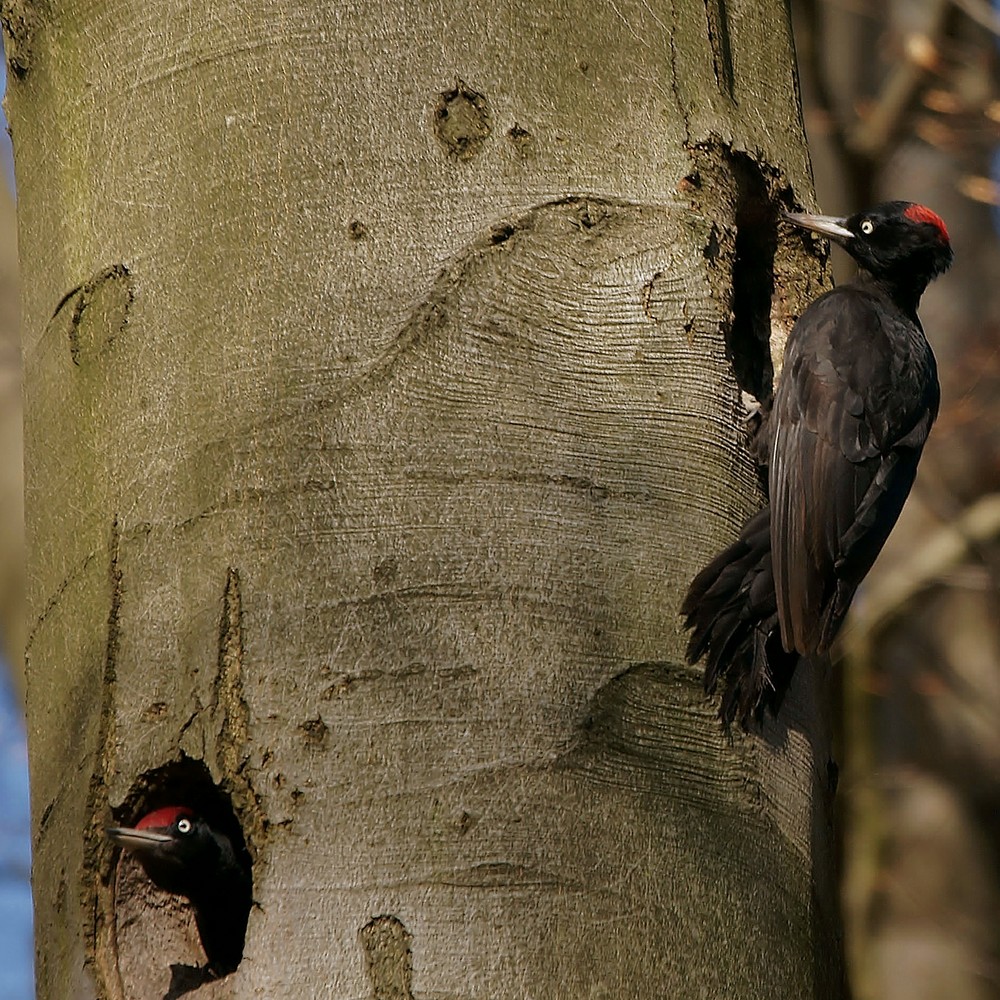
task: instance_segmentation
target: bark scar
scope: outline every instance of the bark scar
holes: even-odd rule
[[[474,90],[458,78],[452,88],[440,94],[434,107],[433,122],[435,136],[449,154],[461,161],[468,161],[480,151],[492,130],[488,105],[484,95]]]
[[[368,922],[359,932],[360,943],[365,956],[366,969],[372,988],[372,1000],[414,1000],[412,989],[412,934],[398,918],[392,915],[380,915]]]
[[[4,48],[8,67],[13,78],[19,80],[25,78],[31,66],[33,37],[38,16],[34,8],[35,4],[26,0],[4,0],[0,5],[0,26],[3,30]]]
[[[68,333],[70,355],[74,365],[78,366],[95,359],[124,332],[128,324],[130,311],[135,297],[133,276],[126,264],[118,262],[105,268],[65,294],[54,309],[51,322],[55,321],[69,304],[73,304]]]

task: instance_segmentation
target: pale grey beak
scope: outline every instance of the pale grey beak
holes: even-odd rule
[[[816,215],[805,213],[791,213],[782,211],[782,219],[794,225],[818,233],[838,241],[855,238],[855,234],[844,225],[845,219],[828,216]]]
[[[151,830],[130,828],[106,828],[106,835],[115,843],[127,849],[138,850],[147,850],[158,845],[172,843],[173,839],[170,835]]]

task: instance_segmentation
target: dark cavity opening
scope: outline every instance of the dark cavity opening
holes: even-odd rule
[[[737,186],[735,258],[733,266],[733,319],[727,344],[738,383],[766,407],[770,405],[773,393],[773,368],[770,351],[770,327],[771,305],[774,288],[773,266],[777,244],[777,214],[769,198],[767,185],[758,165],[747,154],[732,153],[729,160]]]
[[[203,975],[205,981],[228,974],[235,970],[242,959],[249,913],[252,905],[252,859],[241,825],[228,794],[214,783],[207,767],[202,761],[183,757],[140,775],[125,803],[113,811],[116,825],[133,828],[152,812],[169,807],[185,807],[206,824],[213,838],[207,845],[208,851],[199,851],[197,838],[185,845],[181,860],[197,876],[182,888],[166,885],[154,874],[157,870],[135,855],[154,884],[189,899],[193,908],[198,931],[207,960]]]

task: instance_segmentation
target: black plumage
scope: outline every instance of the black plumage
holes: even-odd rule
[[[939,389],[934,358],[915,311],[927,283],[951,265],[952,253],[945,225],[931,210],[906,202],[890,202],[846,219],[786,214],[789,223],[825,234],[845,247],[861,266],[856,279],[818,298],[804,311],[788,337],[781,380],[763,429],[768,460],[769,505],[748,521],[736,542],[717,556],[693,581],[681,609],[691,634],[686,656],[693,663],[705,657],[705,688],[712,693],[721,679],[725,688],[719,715],[727,726],[738,717],[746,727],[765,705],[777,707],[799,658],[828,650],[842,623],[858,585],[870,569],[896,521],[912,485],[922,449],[939,407]]]
[[[237,847],[229,836],[186,807],[168,806],[148,814],[134,827],[113,827],[106,831],[110,839],[135,855],[153,883],[167,892],[185,897],[190,900],[210,973],[221,977],[235,970],[242,959],[247,925],[252,902],[252,874],[245,848]]]

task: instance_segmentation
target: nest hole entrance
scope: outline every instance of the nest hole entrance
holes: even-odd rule
[[[181,807],[195,817],[195,836],[204,838],[208,852],[183,855],[182,862],[197,872],[190,889],[178,890],[162,884],[158,887],[188,899],[193,909],[199,937],[208,962],[204,968],[205,980],[229,974],[242,960],[247,924],[252,903],[252,857],[240,822],[228,793],[215,783],[203,762],[184,757],[143,774],[137,779],[126,801],[112,812],[117,826],[134,829],[152,814],[167,810],[163,815],[169,818],[171,807]],[[152,884],[157,885],[156,866],[125,845],[126,852],[135,855]],[[191,851],[193,842],[181,845],[181,851]]]

